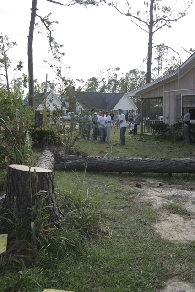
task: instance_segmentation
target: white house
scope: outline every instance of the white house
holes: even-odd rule
[[[34,95],[33,102],[33,106],[37,107],[36,108],[36,110],[40,110],[40,111],[44,109],[48,109],[50,111],[57,110],[61,110],[62,108],[62,103],[58,96],[52,91],[45,93],[38,93]],[[29,103],[28,98],[23,105],[23,107],[28,106]]]
[[[114,111],[118,111],[118,109],[122,109],[124,113],[125,113],[130,110],[134,110],[134,112],[137,108],[133,101],[127,93],[111,93],[91,92],[75,92],[76,106],[76,112],[80,113],[83,110],[91,110],[93,109],[97,111],[104,110]]]
[[[49,110],[49,111],[58,110],[62,109],[62,103],[61,101],[56,94],[52,91],[50,91],[50,92],[42,94],[43,95],[38,94],[35,96],[34,101],[34,105],[38,105],[37,108],[37,110],[43,110],[45,108]]]

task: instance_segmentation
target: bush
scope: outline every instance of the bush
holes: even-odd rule
[[[60,146],[61,144],[61,140],[59,134],[55,128],[51,127],[41,127],[37,128],[33,128],[29,130],[32,139],[33,145],[33,146],[37,147],[37,146],[41,147],[50,146]]]
[[[160,134],[160,138],[176,141],[179,141],[183,139],[182,132],[182,122],[178,122],[172,125],[169,125],[161,122],[157,122],[159,123],[153,124],[151,126],[154,132]],[[194,126],[194,130],[195,132],[195,128]],[[193,125],[192,126],[193,128]]]
[[[170,137],[172,137],[172,139],[178,141],[176,140],[181,140],[183,139],[182,132],[182,122],[178,122],[174,124],[169,127],[169,131],[168,132]]]
[[[166,133],[169,127],[169,125],[163,122],[159,122],[161,121],[158,122],[154,124],[151,124],[151,127],[154,132],[159,134]]]

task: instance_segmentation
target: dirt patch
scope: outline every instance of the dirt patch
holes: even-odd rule
[[[166,283],[166,287],[163,289],[159,291],[161,292],[195,292],[195,289],[191,284],[182,282],[175,278],[171,279],[169,279]]]
[[[154,227],[159,234],[164,238],[170,240],[182,242],[186,242],[195,240],[195,188],[191,185],[189,189],[182,185],[171,186],[162,182],[157,182],[151,179],[139,182],[140,186],[140,192],[134,196],[134,201],[139,202],[150,202],[157,211],[158,217],[157,221]],[[164,206],[171,203],[176,204],[186,209],[190,214],[190,216],[184,215],[174,214],[168,211]]]
[[[175,214],[170,214],[162,213],[159,217],[160,217],[158,222],[154,225],[154,227],[159,234],[164,238],[170,240],[182,242],[192,241],[195,240],[195,219],[187,219],[182,217],[182,216]]]
[[[146,179],[135,183],[134,187],[138,186],[140,190],[137,194],[133,195],[133,200],[137,202],[150,202],[157,211],[157,220],[154,225],[154,229],[164,238],[173,241],[184,242],[195,241],[195,185],[191,184],[188,188],[184,185],[172,185],[159,181],[148,179]],[[168,280],[165,284],[166,287],[159,292],[195,292],[195,288],[192,284],[180,281],[175,278]],[[184,215],[174,214],[168,211],[164,206],[171,203],[176,204],[186,209],[190,214],[190,216]]]

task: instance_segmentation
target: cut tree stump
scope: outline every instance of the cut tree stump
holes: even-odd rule
[[[42,127],[43,125],[43,115],[41,111],[36,110],[35,113],[35,127]]]
[[[74,170],[81,171],[86,170],[86,171],[109,172],[124,172],[143,173],[147,172],[158,173],[195,173],[195,159],[187,158],[170,158],[172,159],[164,158],[155,159],[145,158],[140,158],[114,157],[90,157],[92,156],[85,157],[73,155],[67,155],[60,153],[56,159],[55,164],[55,170]]]
[[[28,166],[14,164],[8,166],[7,180],[6,197],[5,195],[4,207],[7,212],[8,217],[14,219],[18,218],[26,220],[33,220],[33,216],[37,217],[37,210],[47,212],[50,218],[56,225],[60,225],[60,220],[61,216],[57,207],[54,192],[53,178],[54,176],[52,170],[39,167],[33,167],[29,168]]]

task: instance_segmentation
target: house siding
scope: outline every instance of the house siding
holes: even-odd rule
[[[164,84],[156,84],[156,88],[151,89],[151,91],[148,87],[145,92],[141,94],[141,98],[143,99],[156,98],[162,98],[163,96],[163,112],[164,122],[170,125],[176,123],[181,115],[181,96],[184,95],[191,94],[195,94],[195,67],[193,67],[187,72],[182,76],[179,75],[169,82],[166,82],[166,78],[163,83]],[[194,109],[195,107],[195,99],[194,101]]]
[[[163,97],[163,85],[160,85],[160,86],[152,90],[147,90],[149,91],[141,95],[141,98],[156,98]]]

